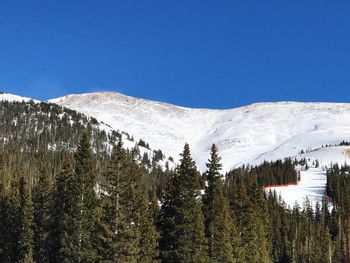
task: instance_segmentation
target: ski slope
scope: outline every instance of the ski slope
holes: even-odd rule
[[[293,208],[294,204],[298,204],[301,208],[306,199],[310,199],[309,200],[313,206],[318,202],[321,203],[325,192],[326,182],[326,172],[320,168],[311,167],[306,171],[300,171],[300,175],[301,179],[297,185],[282,186],[276,187],[266,187],[265,189],[267,192],[272,191],[276,191],[277,195],[282,197],[283,200],[289,208]]]
[[[281,196],[286,205],[292,208],[297,202],[301,208],[307,197],[313,206],[315,206],[317,202],[321,203],[325,193],[325,189],[327,181],[326,178],[326,170],[336,163],[340,165],[345,164],[350,164],[349,154],[350,150],[350,146],[335,146],[331,147],[326,147],[317,149],[307,153],[295,156],[296,159],[301,159],[305,158],[310,168],[306,170],[301,167],[297,167],[300,173],[300,180],[297,185],[293,185],[272,187],[265,187],[266,192],[272,191],[276,191],[277,195]],[[316,167],[316,159],[319,163],[319,167]]]
[[[177,158],[185,142],[190,143],[192,154],[202,172],[209,155],[210,148],[212,143],[217,144],[223,163],[223,170],[227,171],[243,164],[258,164],[265,160],[273,160],[297,156],[302,150],[307,151],[317,149],[326,144],[337,144],[341,141],[350,139],[350,104],[330,103],[305,103],[293,102],[259,103],[233,109],[223,110],[185,108],[169,104],[130,97],[119,93],[105,92],[93,93],[67,96],[51,100],[51,102],[76,110],[111,125],[114,129],[126,131],[137,139],[141,138],[150,143],[151,148],[160,149],[166,154]]]

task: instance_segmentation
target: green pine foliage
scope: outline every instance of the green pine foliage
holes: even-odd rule
[[[46,169],[42,168],[38,181],[33,190],[32,196],[33,200],[34,216],[34,261],[37,263],[43,263],[48,261],[48,239],[50,227],[50,211],[52,196],[52,185],[50,180]]]
[[[235,253],[235,246],[240,243],[236,242],[239,238],[235,223],[230,212],[228,201],[224,193],[224,183],[222,175],[220,173],[222,166],[220,162],[221,159],[218,155],[217,147],[214,144],[211,149],[211,157],[207,165],[208,169],[206,173],[207,183],[203,200],[204,205],[203,209],[205,217],[206,236],[208,240],[208,253],[210,262],[240,262],[238,258],[239,254]],[[236,234],[236,236],[231,236],[231,233]],[[231,243],[233,238],[236,243]]]
[[[269,242],[265,217],[265,212],[262,211],[265,209],[266,201],[262,189],[257,187],[255,183],[249,186],[241,185],[235,190],[228,188],[229,194],[230,206],[235,216],[240,234],[240,245],[243,249],[244,254],[242,255],[244,258],[243,262],[262,262],[266,263],[271,262],[271,258],[269,248]]]
[[[264,161],[261,165],[255,166],[243,166],[232,170],[228,173],[228,177],[231,182],[229,183],[234,186],[239,184],[242,182],[245,184],[257,184],[260,186],[264,187],[272,185],[280,185],[297,184],[299,180],[299,172],[295,168],[296,163],[291,160],[288,158],[284,160],[278,160],[274,162],[270,162]]]
[[[162,262],[209,262],[207,251],[207,240],[205,236],[204,216],[202,211],[201,188],[201,178],[199,173],[196,168],[195,163],[191,157],[190,152],[189,145],[186,144],[183,151],[181,161],[169,183],[168,189],[163,198],[163,203],[161,210],[159,221],[159,225],[161,233],[161,238],[160,242]]]
[[[55,186],[51,211],[51,219],[49,237],[49,262],[53,262],[57,263],[62,262],[79,262],[79,250],[80,240],[79,234],[80,226],[77,215],[78,213],[78,190],[74,173],[74,162],[72,156],[68,154],[64,156],[61,174],[57,175]]]
[[[332,238],[336,240],[335,246],[337,250],[336,257],[341,259],[345,262],[350,262],[350,194],[349,190],[350,188],[350,181],[349,176],[350,170],[350,166],[345,165],[340,167],[337,165],[335,165],[327,171],[327,188],[326,186],[327,195],[334,201],[333,205],[334,207],[329,221],[334,224],[329,224],[329,228],[331,229],[331,234]]]
[[[4,159],[2,154],[0,154],[0,262],[8,262],[9,260],[9,239],[8,239],[10,234],[9,231],[8,227],[10,222],[9,206],[9,202],[7,194],[6,187],[7,180],[6,178],[4,166],[5,166]]]
[[[159,256],[158,243],[159,235],[154,224],[154,220],[152,215],[152,211],[149,206],[147,196],[143,189],[142,182],[142,174],[141,169],[137,163],[136,159],[136,155],[132,152],[128,160],[129,162],[129,167],[128,174],[131,180],[131,190],[133,194],[133,206],[131,207],[132,211],[131,217],[135,223],[136,227],[138,227],[140,235],[139,244],[138,262],[151,263],[155,263],[159,262]]]
[[[19,203],[17,221],[18,238],[17,242],[16,255],[16,262],[24,262],[26,263],[33,262],[33,208],[30,193],[26,182],[24,178],[25,177],[21,177],[19,183],[19,197],[18,195]]]
[[[128,157],[126,152],[122,147],[122,143],[120,139],[118,143],[113,149],[111,159],[106,176],[106,181],[102,188],[101,196],[103,207],[103,233],[101,237],[102,242],[106,248],[100,252],[104,261],[108,262],[137,262],[139,250],[139,242],[140,234],[133,219],[129,217],[130,213],[129,207],[132,205],[131,179],[128,174]]]
[[[106,262],[158,262],[159,253],[158,250],[158,235],[156,231],[152,216],[151,211],[148,207],[147,198],[142,187],[142,173],[132,154],[130,155],[123,149],[121,138],[113,150],[110,163],[105,177],[105,182],[102,184],[100,193],[103,210],[101,229],[100,242],[104,246],[100,249],[101,261]]]
[[[5,165],[5,161],[2,155],[0,155],[0,159],[1,163],[0,172],[1,179],[0,186],[0,250],[0,262],[16,262],[16,260],[19,260],[18,255],[21,247],[19,243],[18,244],[20,236],[22,239],[23,235],[18,233],[24,229],[19,228],[22,226],[19,216],[19,186],[18,181],[12,182],[8,185],[6,175]],[[25,231],[30,234],[30,230],[26,229]],[[30,202],[27,199],[26,202]],[[23,194],[27,195],[25,192]]]
[[[80,262],[94,262],[97,258],[97,252],[94,246],[93,234],[96,230],[97,216],[97,198],[95,190],[96,182],[96,176],[95,165],[91,149],[89,135],[85,132],[84,132],[80,143],[75,154],[75,177],[77,190],[78,208],[76,212],[77,214],[79,224],[79,228],[77,229],[79,237],[79,258]]]

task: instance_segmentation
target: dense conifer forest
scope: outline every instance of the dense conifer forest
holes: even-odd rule
[[[298,163],[289,159],[273,162],[266,162],[258,166],[235,169],[224,176],[221,170],[222,164],[216,145],[212,146],[205,173],[201,174],[191,156],[190,146],[185,144],[178,166],[174,169],[158,164],[164,157],[161,151],[154,151],[152,155],[141,154],[139,146],[149,147],[147,142],[136,143],[134,149],[127,149],[123,145],[122,133],[112,131],[106,132],[96,120],[52,104],[41,103],[0,102],[0,132],[2,140],[0,159],[0,262],[153,262],[167,262],[290,263],[322,263],[349,262],[349,181],[348,177],[350,168],[334,166],[327,173],[327,193],[333,202],[326,198],[314,209],[308,200],[301,206],[297,205],[288,209],[277,193],[264,191],[264,187],[273,184],[297,183],[298,173],[295,168]]]
[[[298,171],[296,171],[295,167],[298,163],[297,161],[293,161],[289,158],[282,160],[278,160],[274,162],[268,162],[266,161],[261,164],[257,166],[243,166],[239,168],[231,170],[226,176],[229,184],[234,186],[243,182],[248,185],[254,183],[255,183],[263,187],[274,185],[280,185],[297,184],[300,179],[300,175]]]

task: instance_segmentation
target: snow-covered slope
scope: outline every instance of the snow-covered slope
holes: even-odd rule
[[[31,98],[20,96],[8,93],[0,92],[0,101],[19,102],[23,102],[21,101],[27,102],[32,101],[36,103],[40,103],[40,101],[39,100],[35,100]],[[125,131],[119,130],[122,134],[123,142],[125,148],[130,149],[134,148],[137,143],[137,142],[133,141],[127,134],[123,133]],[[152,158],[154,154],[153,150],[158,150],[160,149],[149,148],[143,147],[139,145],[138,147],[139,153],[141,157],[145,154],[147,154],[150,159]],[[175,164],[172,161],[168,160],[168,156],[163,156],[166,157],[161,160],[157,161],[157,162],[160,166],[165,168],[167,164],[169,168],[173,168]],[[105,123],[99,122],[97,126],[99,130],[103,130],[108,133],[107,134],[112,132],[113,128],[109,125]],[[50,145],[49,149],[55,149],[57,145]],[[63,116],[62,114],[61,117]]]
[[[327,144],[337,144],[341,141],[350,139],[350,104],[281,102],[275,103],[260,103],[234,109],[224,110],[198,109],[186,108],[168,104],[130,97],[119,93],[102,92],[78,95],[70,95],[50,101],[95,117],[99,120],[111,125],[114,129],[126,131],[137,139],[141,138],[147,141],[153,149],[160,149],[166,154],[177,158],[185,142],[190,143],[193,155],[199,168],[204,169],[204,165],[209,155],[210,146],[213,142],[218,145],[225,171],[245,163],[257,164],[265,160],[272,160],[296,156],[303,150],[313,150]]]
[[[31,99],[31,98],[20,96],[8,93],[0,93],[0,101],[27,101],[25,102],[32,100],[35,102],[39,102],[39,101]]]
[[[325,189],[327,181],[326,174],[327,168],[330,168],[332,164],[337,163],[340,165],[350,162],[349,156],[350,152],[350,146],[333,146],[331,147],[322,147],[306,153],[300,154],[295,158],[300,160],[305,158],[310,168],[306,171],[299,167],[300,175],[301,179],[297,185],[279,186],[267,187],[265,191],[276,191],[276,193],[282,197],[287,206],[292,207],[297,203],[302,206],[307,197],[313,206],[315,206],[317,202],[321,203],[325,193]],[[320,164],[316,167],[317,162]]]
[[[297,203],[302,207],[307,197],[313,206],[315,206],[317,202],[321,203],[325,193],[326,181],[326,172],[320,168],[312,167],[306,171],[300,171],[300,175],[301,179],[297,185],[281,186],[275,187],[268,187],[264,189],[267,191],[276,191],[277,195],[281,196],[286,205],[291,208]]]

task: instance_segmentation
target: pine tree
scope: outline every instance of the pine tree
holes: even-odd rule
[[[11,202],[6,189],[6,181],[7,183],[5,172],[5,163],[3,158],[3,154],[1,152],[0,157],[0,262],[11,262],[11,249],[12,245],[11,242],[12,236],[11,230],[12,228],[11,221],[13,221],[11,214],[11,210],[13,210]]]
[[[246,186],[240,185],[236,191],[230,191],[230,196],[229,194],[231,208],[235,215],[240,233],[240,237],[241,245],[244,249],[243,254],[244,258],[243,262],[260,263],[270,263],[271,261],[269,254],[269,243],[267,239],[267,227],[265,217],[260,214],[263,209],[268,209],[265,206],[264,200],[261,200],[263,193],[256,185],[249,186],[247,191]],[[258,207],[262,205],[262,208]]]
[[[133,194],[133,207],[131,217],[134,218],[136,225],[139,229],[140,236],[139,243],[140,248],[138,258],[138,262],[151,263],[155,263],[159,262],[159,256],[158,243],[159,235],[155,227],[155,223],[153,219],[152,212],[149,207],[147,197],[142,187],[142,175],[141,170],[139,166],[136,161],[136,156],[132,151],[129,161],[129,165],[128,174],[131,180],[131,191]]]
[[[158,217],[160,212],[160,209],[157,198],[155,197],[153,197],[150,202],[149,207],[150,213],[151,211],[152,220],[156,223]]]
[[[4,227],[0,230],[1,232],[1,237],[0,237],[2,245],[1,248],[1,262],[14,262],[18,261],[18,254],[20,249],[19,245],[19,238],[22,237],[20,231],[22,231],[22,227],[20,224],[21,222],[19,214],[20,209],[19,200],[19,185],[17,180],[12,182],[11,183],[9,189],[4,189],[2,202],[1,207],[1,227]]]
[[[220,162],[221,159],[218,155],[217,147],[214,144],[211,149],[211,158],[207,164],[208,169],[206,173],[207,183],[205,194],[203,198],[204,202],[204,211],[206,231],[206,235],[208,239],[208,251],[210,262],[237,262],[237,253],[235,256],[231,241],[233,237],[229,234],[235,232],[235,224],[230,214],[228,202],[224,194],[224,188],[222,175],[220,173],[222,166]],[[239,238],[237,235],[236,240]]]
[[[95,190],[95,169],[94,162],[91,150],[90,141],[88,133],[84,131],[81,141],[75,154],[75,170],[76,182],[78,189],[79,200],[78,204],[79,208],[78,212],[80,226],[77,230],[80,237],[79,250],[80,256],[79,262],[94,262],[97,257],[97,252],[94,245],[93,234],[96,229],[96,225],[98,220],[97,215],[97,198]]]
[[[103,262],[132,262],[130,263],[137,262],[140,249],[139,245],[140,233],[132,217],[130,217],[133,204],[131,182],[128,172],[128,157],[126,152],[123,148],[121,138],[113,149],[111,159],[106,176],[106,182],[102,187],[101,196],[103,208],[102,229],[102,233],[100,237],[100,244],[102,244],[99,253]]]
[[[52,187],[46,170],[43,167],[40,172],[39,179],[37,184],[34,188],[33,193],[34,223],[34,259],[36,263],[47,262],[48,258],[48,248],[47,244],[50,224],[50,211],[52,196]]]
[[[201,179],[194,162],[191,157],[189,146],[187,143],[184,148],[180,165],[177,167],[176,172],[170,181],[166,192],[163,199],[159,221],[159,225],[161,232],[161,238],[160,242],[162,262],[200,262],[208,262],[207,249],[207,241],[205,237],[205,233],[204,218],[202,210],[201,192]]]
[[[33,262],[32,254],[33,248],[33,210],[31,198],[26,181],[22,175],[19,182],[19,201],[18,216],[17,220],[18,220],[17,230],[18,234],[17,249],[16,258],[17,256],[16,262],[24,262],[26,263]]]
[[[154,263],[158,262],[159,255],[158,246],[158,235],[153,220],[151,211],[148,207],[147,199],[142,187],[142,174],[133,154],[129,155],[123,148],[121,138],[113,150],[105,181],[102,185],[101,196],[101,201],[103,208],[103,215],[100,224],[100,231],[99,248],[100,260],[104,262],[137,262]]]
[[[73,158],[68,154],[63,157],[62,172],[56,177],[55,189],[53,195],[53,204],[51,208],[51,212],[52,218],[51,217],[49,236],[48,240],[49,246],[49,262],[55,263],[59,263],[63,262],[67,263],[72,262],[79,262],[80,258],[79,250],[80,244],[79,228],[80,224],[77,211],[78,211],[78,205],[79,199],[78,194],[78,190],[74,173]]]
[[[142,195],[140,202],[140,208],[139,221],[141,237],[140,240],[140,247],[139,262],[152,263],[159,263],[159,234],[155,226],[155,222],[153,219],[151,211],[147,205],[147,200],[145,195]]]
[[[7,197],[5,189],[5,176],[4,167],[3,156],[4,155],[0,154],[0,261],[3,262],[6,260],[7,256],[6,246],[7,240],[6,242],[7,233],[6,233],[8,228],[7,223],[7,212],[6,205]]]
[[[268,234],[268,229],[269,225],[268,216],[267,212],[268,212],[266,200],[263,192],[261,188],[259,188],[257,184],[252,184],[248,189],[248,195],[249,197],[248,202],[249,202],[248,206],[252,206],[253,210],[252,217],[253,222],[249,222],[255,224],[255,229],[254,231],[256,235],[259,246],[256,250],[257,255],[258,253],[259,261],[257,262],[266,263],[271,262],[270,253],[270,242]]]

